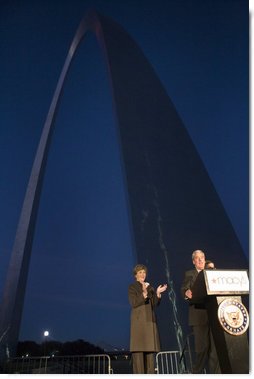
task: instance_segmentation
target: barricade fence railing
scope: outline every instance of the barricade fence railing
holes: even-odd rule
[[[193,340],[193,336],[191,332],[186,338],[184,346],[182,351],[176,350],[166,351],[162,351],[157,353],[155,358],[156,362],[156,374],[188,374],[192,372],[192,368]]]
[[[115,362],[115,357],[108,354],[95,354],[93,355],[82,355],[60,356],[52,356],[32,357],[30,356],[18,357],[10,359],[2,365],[0,365],[0,373],[11,374],[94,374],[113,374],[111,358],[116,364],[116,366],[122,363]],[[193,341],[192,334],[189,334],[186,339],[182,351],[176,350],[158,352],[155,356],[155,372],[158,374],[175,374],[192,373],[192,367]],[[127,370],[129,373],[130,367],[125,368],[121,367],[122,370]],[[114,366],[114,370],[118,371],[119,367]]]
[[[112,374],[111,361],[110,356],[106,354],[96,354],[98,355],[61,356],[29,357],[22,357],[14,358],[5,363],[3,369],[3,373],[10,374]]]
[[[181,357],[181,355],[180,351],[164,351],[156,354],[156,370],[157,374],[179,374],[186,373],[189,371],[187,371],[183,361],[180,361]]]

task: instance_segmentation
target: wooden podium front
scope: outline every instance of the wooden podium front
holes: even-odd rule
[[[249,295],[249,282],[246,270],[204,270],[199,273],[192,290],[192,303],[200,304],[204,304],[207,310],[209,320],[222,374],[249,374],[249,348],[247,332],[249,324],[249,317],[248,312],[242,301],[241,295]]]

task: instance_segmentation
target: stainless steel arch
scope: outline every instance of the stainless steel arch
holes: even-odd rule
[[[5,286],[3,294],[3,300],[1,305],[0,320],[0,356],[3,358],[14,355],[18,338],[21,319],[30,258],[31,254],[33,238],[39,201],[46,165],[47,155],[54,126],[54,122],[64,85],[65,80],[71,65],[74,56],[83,38],[88,30],[93,30],[96,34],[98,39],[103,43],[103,33],[100,22],[99,15],[94,11],[90,11],[82,20],[73,39],[59,79],[57,85],[48,113],[37,150],[25,196],[16,234]]]

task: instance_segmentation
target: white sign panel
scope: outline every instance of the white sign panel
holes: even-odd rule
[[[246,270],[204,270],[204,274],[206,285],[208,295],[215,294],[249,294],[249,281],[248,276]]]

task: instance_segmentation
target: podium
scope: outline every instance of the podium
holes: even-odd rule
[[[192,296],[191,303],[196,304],[203,304],[207,310],[208,314],[208,318],[216,349],[222,374],[249,374],[249,348],[247,332],[249,324],[249,314],[242,301],[241,295],[249,295],[249,282],[247,270],[202,270],[198,275],[192,289]]]

